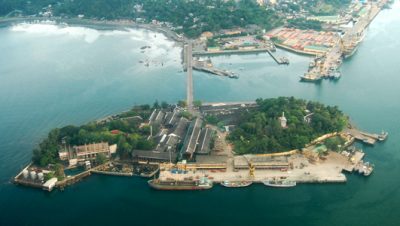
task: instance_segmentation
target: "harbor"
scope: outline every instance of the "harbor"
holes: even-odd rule
[[[386,3],[386,0],[382,0],[377,2],[369,2],[362,7],[365,13],[360,14],[353,26],[349,28],[341,28],[343,34],[339,35],[331,33],[328,37],[325,32],[308,34],[309,32],[298,34],[301,31],[294,30],[274,31],[267,36],[277,38],[284,37],[289,39],[285,42],[281,41],[276,45],[278,46],[300,54],[313,55],[315,57],[311,63],[308,71],[300,76],[300,80],[306,82],[319,82],[323,79],[332,79],[337,80],[341,78],[341,73],[339,70],[343,60],[350,57],[354,54],[366,35],[366,29],[371,22],[378,14],[382,9]],[[297,37],[296,41],[293,40],[289,37]],[[297,45],[291,43],[295,43],[300,42],[301,44]],[[304,41],[301,40],[301,37],[305,37]],[[296,36],[293,36],[291,33],[297,34]],[[298,35],[301,41],[297,40]],[[321,39],[326,41],[322,42],[321,43]]]

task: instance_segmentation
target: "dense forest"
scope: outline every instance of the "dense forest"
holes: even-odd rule
[[[324,134],[342,130],[347,124],[347,118],[337,107],[325,106],[319,103],[292,98],[281,97],[273,99],[257,99],[258,108],[243,113],[236,128],[232,131],[228,138],[234,145],[236,153],[240,154],[253,153],[267,153],[284,151],[302,148],[308,143],[318,137]],[[283,111],[287,120],[287,128],[282,128],[279,119],[282,114]],[[306,115],[309,115],[309,121],[304,120]]]
[[[49,164],[54,164],[58,162],[58,151],[64,146],[71,146],[102,142],[107,142],[110,144],[117,144],[118,146],[117,153],[122,157],[128,157],[133,149],[149,150],[154,148],[155,144],[152,139],[147,140],[147,138],[150,134],[150,130],[149,126],[138,127],[144,118],[148,118],[152,111],[151,107],[147,105],[143,105],[134,108],[117,116],[110,117],[105,120],[95,122],[91,122],[85,125],[79,126],[74,126],[70,125],[50,131],[47,138],[43,140],[33,152],[33,162],[41,166],[46,166]]]
[[[54,16],[75,17],[81,14],[85,15],[85,18],[100,19],[132,19],[139,18],[146,19],[148,22],[154,19],[159,21],[170,22],[189,37],[195,37],[199,35],[204,31],[215,31],[237,27],[244,27],[250,24],[255,24],[267,30],[282,24],[282,20],[272,11],[259,6],[254,0],[229,1],[221,0],[205,0],[199,1],[177,0],[72,0],[37,0],[33,1],[19,0],[0,0],[0,15],[6,15],[15,10],[20,10],[23,15],[34,15],[51,5],[51,10]]]

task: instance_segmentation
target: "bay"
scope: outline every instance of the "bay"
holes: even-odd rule
[[[307,68],[310,58],[278,50],[276,54],[290,58],[290,66],[277,66],[267,54],[219,56],[211,58],[216,66],[238,72],[239,80],[224,78],[198,72],[194,72],[194,85],[195,99],[206,101],[242,101],[281,96],[293,96],[338,106],[362,129],[378,133],[383,129],[389,132],[389,140],[373,147],[361,146],[367,154],[366,159],[376,165],[374,173],[368,178],[348,173],[348,182],[344,184],[329,184],[299,185],[292,189],[273,189],[258,185],[239,190],[216,187],[211,190],[202,192],[160,192],[149,189],[145,180],[138,178],[120,178],[101,176],[92,176],[62,192],[56,191],[49,193],[10,184],[9,179],[30,161],[32,148],[45,137],[51,128],[72,124],[77,125],[128,109],[135,104],[152,103],[156,100],[172,102],[185,98],[185,75],[180,64],[180,48],[160,34],[141,30],[96,30],[79,27],[63,27],[51,25],[17,25],[0,29],[0,225],[108,225],[115,224],[148,225],[361,225],[398,225],[400,218],[396,211],[400,202],[399,159],[400,121],[398,117],[399,105],[400,69],[397,54],[400,50],[400,5],[397,0],[391,10],[383,10],[368,28],[367,35],[356,54],[341,66],[342,78],[337,82],[324,81],[318,85],[298,82],[300,76]],[[146,45],[152,46],[143,53],[140,47]],[[148,61],[149,67],[138,61]]]

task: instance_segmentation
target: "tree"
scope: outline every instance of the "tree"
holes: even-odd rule
[[[169,107],[169,104],[167,102],[163,101],[161,103],[161,108],[165,109]]]
[[[54,174],[58,179],[59,180],[63,180],[65,177],[64,168],[62,164],[58,163],[56,164],[55,164],[53,168],[54,168],[55,173]]]
[[[291,97],[281,97],[270,99],[256,99],[258,107],[249,109],[239,117],[237,125],[229,135],[228,139],[235,144],[235,152],[240,153],[264,153],[284,151],[303,148],[307,143],[324,134],[341,131],[347,123],[346,116],[336,107],[325,106],[316,102],[309,102]],[[283,111],[288,121],[288,128],[282,128],[278,118],[281,117]],[[304,122],[304,118],[310,111],[314,113],[311,118],[311,123]]]
[[[96,163],[100,165],[105,163],[107,160],[106,154],[105,156],[103,153],[100,153],[96,155]]]
[[[159,109],[160,107],[158,100],[156,100],[153,105],[154,110],[155,109]]]
[[[178,102],[178,106],[183,108],[187,107],[187,102],[183,100],[179,100]]]
[[[196,101],[193,101],[193,105],[198,108],[202,106],[202,101],[198,100],[194,100]]]

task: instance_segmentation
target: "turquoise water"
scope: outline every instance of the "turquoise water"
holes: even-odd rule
[[[161,35],[143,31],[101,31],[79,28],[61,28],[54,26],[17,26],[0,29],[0,225],[54,225],[109,225],[114,224],[145,225],[372,225],[399,225],[400,219],[397,210],[400,204],[399,151],[400,106],[399,102],[400,68],[397,54],[400,50],[400,5],[397,1],[391,10],[384,10],[372,23],[365,38],[354,57],[343,63],[341,80],[337,82],[324,81],[320,85],[299,83],[299,76],[307,69],[309,58],[280,51],[276,55],[286,55],[292,63],[288,66],[277,66],[266,54],[213,57],[213,62],[219,67],[237,71],[240,75],[239,80],[223,78],[201,73],[194,72],[194,85],[195,99],[206,101],[227,101],[250,100],[260,97],[292,96],[321,101],[326,104],[337,105],[350,116],[359,127],[372,132],[389,131],[390,137],[385,143],[363,148],[367,154],[366,159],[377,165],[374,172],[368,179],[357,175],[348,175],[348,183],[342,184],[300,185],[292,189],[273,189],[258,185],[239,190],[222,188],[218,186],[211,190],[202,192],[160,192],[151,190],[142,178],[120,178],[95,175],[65,190],[49,193],[10,184],[9,179],[31,159],[31,149],[44,137],[51,128],[72,124],[79,124],[128,109],[132,105],[164,100],[171,102],[185,98],[185,75],[181,72],[179,47],[175,47]],[[140,46],[151,45],[151,49],[141,54]],[[150,67],[146,67],[138,61],[150,59]]]

